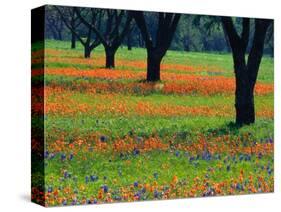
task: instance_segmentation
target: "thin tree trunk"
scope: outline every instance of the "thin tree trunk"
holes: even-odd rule
[[[115,68],[115,52],[117,51],[111,48],[106,48],[105,52],[106,54],[106,68],[110,69]]]
[[[152,51],[148,51],[147,66],[147,81],[152,82],[159,81],[160,79],[160,72],[161,56],[156,53]]]
[[[76,47],[76,37],[74,33],[72,31],[71,36],[71,49],[75,49]]]
[[[90,45],[85,45],[84,48],[84,58],[90,58],[91,54],[91,50],[89,46]]]
[[[51,33],[52,31],[52,36],[54,40],[58,40],[58,37],[56,31],[51,27],[50,26]]]
[[[131,37],[131,31],[127,36],[127,46],[129,51],[132,50]]]
[[[60,31],[58,31],[58,40],[62,41],[63,40],[62,37],[62,32]]]

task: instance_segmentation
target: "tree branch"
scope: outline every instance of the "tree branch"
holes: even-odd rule
[[[151,36],[147,28],[147,27],[143,12],[141,11],[131,11],[130,13],[136,22],[139,28],[143,38],[145,42],[146,47],[147,49],[151,49],[153,48],[153,44]]]
[[[273,23],[272,20],[260,19],[256,19],[255,22],[255,30],[252,47],[249,54],[248,59],[247,65],[249,72],[251,80],[254,84],[256,82],[258,69],[262,58],[264,46],[264,43],[266,35],[267,30],[269,26]]]
[[[108,45],[106,41],[103,37],[99,30],[92,24],[88,23],[85,19],[85,18],[82,17],[78,9],[76,8],[75,7],[75,11],[77,15],[80,19],[83,24],[84,24],[88,27],[92,29],[98,37],[103,45],[105,46],[109,46]]]
[[[61,11],[57,6],[55,6],[53,7],[57,10],[66,26],[71,32],[75,34],[75,35],[82,44],[83,45],[85,45],[85,43],[78,33],[70,26],[68,22],[64,16],[64,15]]]
[[[231,17],[221,17],[221,20],[226,33],[230,44],[233,51],[234,50],[237,48],[237,44],[239,44],[240,38],[235,28]]]

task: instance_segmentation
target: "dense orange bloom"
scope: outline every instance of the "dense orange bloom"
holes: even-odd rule
[[[214,77],[208,77],[184,75],[171,73],[163,74],[169,80],[162,83],[129,82],[125,83],[119,82],[97,82],[93,83],[85,82],[73,83],[69,89],[84,90],[93,93],[99,92],[110,93],[116,93],[120,92],[129,93],[138,93],[143,94],[156,91],[166,94],[179,94],[183,95],[188,94],[215,95],[213,94],[233,94],[235,90],[235,83],[234,79],[220,76]],[[68,76],[101,78],[108,79],[120,79],[125,78],[132,79],[139,76],[141,78],[145,76],[145,73],[137,72],[136,73],[129,71],[116,71],[118,70],[111,71],[104,69],[98,69],[93,71],[70,69],[48,69],[45,71],[49,74],[56,74]],[[255,93],[258,95],[264,95],[270,93],[272,93],[274,88],[272,84],[261,83],[257,83],[255,87]],[[45,73],[42,69],[32,70],[32,76],[36,76]],[[176,80],[177,76],[179,80]]]
[[[94,94],[93,98],[99,99],[99,102],[88,103],[90,102],[81,103],[77,102],[73,97],[75,94],[73,91],[67,90],[61,87],[45,87],[45,114],[68,115],[82,114],[85,113],[98,116],[101,114],[122,115],[128,116],[132,115],[149,116],[160,116],[164,117],[183,116],[233,116],[234,112],[234,109],[232,105],[220,105],[218,110],[218,105],[210,106],[205,105],[188,106],[168,104],[156,104],[141,100],[139,101],[132,101],[127,97],[118,98],[120,96],[113,94]],[[257,117],[263,117],[272,118],[275,111],[263,108],[257,111]],[[43,112],[42,106],[42,102],[38,102],[33,105],[32,110],[37,113]]]

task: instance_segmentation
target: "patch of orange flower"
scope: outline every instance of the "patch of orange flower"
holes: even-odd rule
[[[204,76],[189,75],[170,73],[162,73],[162,77],[164,81],[163,85],[160,90],[166,94],[172,93],[181,94],[190,94],[197,93],[205,95],[216,94],[226,94],[233,93],[235,89],[235,79],[227,77],[222,76],[202,77]],[[78,70],[74,68],[52,69],[47,68],[45,71],[46,74],[67,76],[76,77],[86,77],[108,79],[144,79],[146,74],[145,72],[134,72],[127,70],[110,70],[106,69],[86,70]],[[118,83],[112,82],[114,83],[107,83],[108,85],[104,83],[95,83],[97,84],[89,83],[81,83],[81,86],[88,88],[92,90],[101,90],[105,91],[112,86],[116,86],[116,92],[120,90],[127,90],[132,91],[135,89],[145,89],[143,90],[155,89],[154,84],[152,83]],[[267,94],[273,92],[274,88],[272,84],[261,83],[257,83],[255,87],[255,93],[259,95]],[[34,76],[38,75],[43,74],[43,70],[33,70],[32,75]],[[111,91],[115,91],[112,88]]]
[[[59,57],[47,57],[45,61],[47,63],[57,63],[76,64],[94,66],[104,66],[105,61],[105,57],[91,58],[81,58]],[[205,71],[207,70],[211,72],[214,71],[217,73],[219,72],[223,72],[224,71],[220,69],[215,67],[197,66],[192,66],[180,64],[169,64],[163,63],[165,64],[161,64],[161,70],[163,71],[172,70],[195,73],[196,72]],[[147,65],[145,61],[139,60],[130,60],[118,59],[116,62],[116,67],[127,67],[134,68],[145,69]]]
[[[89,93],[87,94],[89,98],[97,99],[100,101],[94,101],[93,103],[87,102],[80,102],[75,99],[76,92],[60,87],[53,87],[47,86],[45,89],[45,114],[66,115],[84,114],[86,113],[97,116],[104,114],[129,116],[133,115],[148,116],[160,116],[164,117],[183,116],[204,116],[208,117],[217,116],[222,117],[229,116],[233,116],[234,112],[234,109],[232,105],[219,105],[209,106],[205,105],[193,106],[189,106],[169,104],[157,104],[142,100],[136,101],[131,101],[129,97],[123,96],[122,98],[117,94],[93,94]],[[257,116],[260,117],[272,118],[274,114],[273,110],[262,107],[261,109],[257,110]],[[32,109],[34,113],[38,113],[43,112],[42,105],[42,101],[38,100],[33,96],[34,102]]]

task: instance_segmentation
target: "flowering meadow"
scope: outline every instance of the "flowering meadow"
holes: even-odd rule
[[[181,198],[262,193],[274,191],[274,136],[273,132],[274,116],[274,108],[273,59],[264,56],[261,65],[255,90],[256,123],[248,126],[238,127],[234,124],[235,116],[234,98],[235,86],[232,58],[230,54],[223,54],[168,51],[161,64],[161,82],[151,83],[146,82],[146,50],[134,47],[131,51],[121,47],[116,54],[116,69],[104,69],[104,48],[98,47],[92,53],[91,58],[83,59],[83,49],[79,44],[75,50],[69,50],[69,42],[45,40],[45,51],[34,44],[32,54],[32,99],[32,124],[44,134],[44,144],[38,139],[32,139],[33,157],[44,157],[44,170],[39,169],[32,177],[32,200],[47,206],[93,204],[130,201],[155,200]],[[44,186],[39,186],[39,181],[44,177]],[[45,128],[39,127],[42,122]]]

